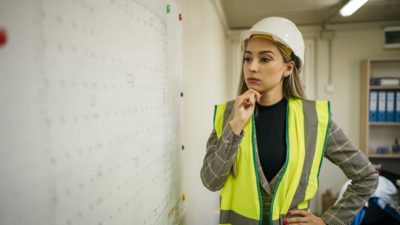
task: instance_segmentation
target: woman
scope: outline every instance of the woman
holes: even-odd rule
[[[300,78],[300,73],[304,63],[304,41],[300,32],[292,22],[284,18],[276,17],[269,17],[258,22],[249,30],[242,33],[241,38],[244,53],[239,91],[236,100],[215,106],[214,128],[207,144],[207,151],[201,171],[201,177],[204,185],[211,191],[221,190],[220,224],[244,225],[269,224],[349,224],[354,216],[362,207],[376,188],[378,175],[366,157],[352,145],[341,129],[330,119],[329,101],[313,101],[305,99],[303,87]],[[319,217],[308,211],[310,201],[318,190],[318,177],[323,157],[327,158],[341,168],[352,181],[342,199]]]

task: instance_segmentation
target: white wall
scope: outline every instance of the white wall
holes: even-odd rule
[[[170,0],[90,1],[64,1],[0,0],[0,21],[7,34],[7,42],[0,45],[0,224],[42,224],[104,224],[113,225],[134,224],[138,225],[161,224],[172,224],[180,210],[171,210],[180,206],[180,172],[178,138],[181,132],[177,128],[180,115],[178,111],[181,55],[181,25],[176,14],[177,8]],[[170,15],[165,12],[165,4],[172,4]]]
[[[218,224],[219,206],[219,200],[218,193],[213,193],[207,190],[203,185],[200,178],[200,171],[206,151],[206,142],[212,130],[212,126],[214,105],[227,100],[228,80],[228,67],[227,62],[228,40],[225,34],[225,29],[219,18],[214,4],[210,1],[203,1],[189,0],[183,2],[184,16],[183,20],[184,26],[183,36],[184,36],[183,68],[184,90],[185,94],[184,101],[184,139],[185,149],[183,154],[184,182],[183,187],[188,197],[187,210],[182,222],[183,224],[190,225]]]

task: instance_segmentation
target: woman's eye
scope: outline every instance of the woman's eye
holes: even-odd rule
[[[263,62],[269,62],[271,60],[268,58],[261,58],[260,61]]]
[[[251,58],[249,57],[244,57],[243,61],[244,59],[244,62],[250,62],[251,60]]]

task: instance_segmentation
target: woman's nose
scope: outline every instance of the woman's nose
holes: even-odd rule
[[[252,60],[249,66],[249,70],[254,72],[258,71],[258,65],[259,67],[257,60]]]

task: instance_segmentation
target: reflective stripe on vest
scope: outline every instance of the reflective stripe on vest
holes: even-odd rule
[[[327,138],[330,126],[330,107],[328,101],[312,101],[297,99],[289,99],[286,114],[286,147],[287,151],[286,156],[286,160],[281,174],[275,188],[271,204],[270,219],[270,224],[280,224],[280,218],[285,215],[289,209],[307,209],[309,202],[315,194],[318,188],[318,178]],[[244,134],[235,160],[236,166],[236,176],[230,174],[227,178],[221,191],[221,207],[220,224],[245,225],[254,225],[262,223],[262,206],[258,176],[258,170],[256,160],[256,148],[254,140],[255,136],[254,117],[252,117],[246,124],[243,130]],[[214,125],[218,138],[221,138],[223,129],[228,119],[232,106],[233,102],[216,105],[214,117]]]
[[[262,216],[262,205],[259,187],[258,174],[256,160],[254,141],[254,121],[253,116],[246,124],[243,130],[245,134],[240,144],[236,159],[236,163],[237,173],[235,177],[231,175],[228,176],[221,191],[221,207],[220,224],[245,225],[256,225],[260,223]],[[218,139],[221,137],[224,123],[226,104],[227,103],[216,106],[214,120],[214,127],[216,131]]]

